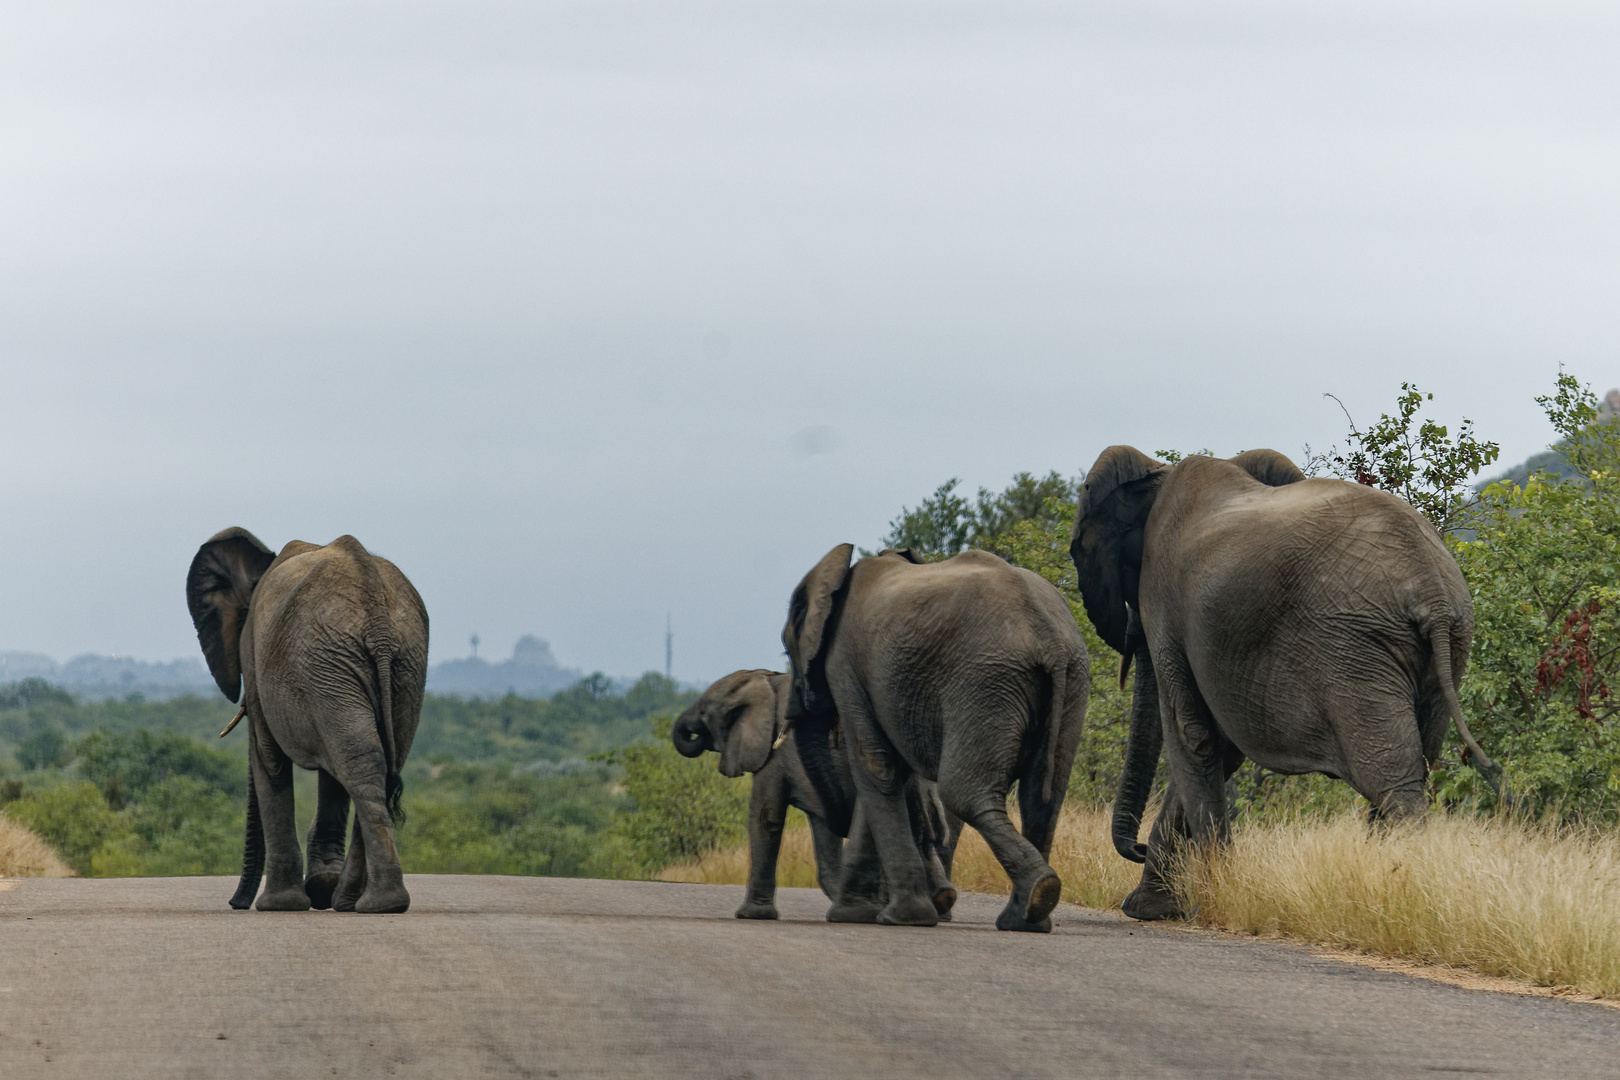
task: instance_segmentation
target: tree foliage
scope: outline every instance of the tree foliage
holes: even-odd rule
[[[1350,429],[1342,449],[1335,446],[1322,454],[1312,454],[1307,446],[1305,472],[1314,475],[1329,475],[1396,493],[1428,517],[1443,536],[1468,527],[1468,517],[1478,498],[1468,485],[1477,474],[1499,456],[1498,444],[1476,438],[1471,420],[1461,420],[1456,437],[1450,436],[1448,427],[1429,419],[1417,420],[1417,411],[1434,395],[1422,393],[1413,383],[1403,383],[1394,413],[1383,413],[1377,423],[1362,431],[1346,411]]]
[[[1474,537],[1452,543],[1473,593],[1476,625],[1469,672],[1461,699],[1483,747],[1503,763],[1506,784],[1521,804],[1535,812],[1614,819],[1620,811],[1620,752],[1614,720],[1619,705],[1611,691],[1620,665],[1620,423],[1598,420],[1594,395],[1571,376],[1561,372],[1555,394],[1537,399],[1558,434],[1573,476],[1531,475],[1523,486],[1501,481],[1484,488],[1474,516]]]

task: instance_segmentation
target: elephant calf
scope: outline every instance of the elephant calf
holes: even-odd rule
[[[187,602],[208,666],[220,689],[233,702],[240,700],[249,731],[249,782],[243,874],[231,907],[243,909],[253,902],[268,860],[268,885],[256,903],[259,910],[306,910],[313,906],[365,912],[403,912],[409,904],[391,826],[399,821],[400,773],[416,731],[424,692],[428,646],[428,617],[419,595],[400,571],[347,535],[323,547],[293,540],[276,555],[246,530],[231,527],[202,544],[188,569]],[[307,873],[302,865],[294,821],[292,764],[321,773],[319,809],[310,832]],[[355,809],[352,841],[345,857],[343,836],[351,798]]]
[[[787,809],[792,805],[807,814],[813,838],[819,884],[830,899],[835,899],[841,867],[842,838],[848,834],[854,803],[854,782],[842,760],[833,763],[833,771],[819,787],[811,782],[786,718],[792,680],[785,674],[763,670],[739,670],[715,682],[673,725],[673,743],[682,756],[695,757],[710,749],[720,752],[719,771],[727,777],[753,774],[749,811],[750,871],[745,900],[735,913],[738,918],[775,919],[776,867]],[[914,837],[946,919],[956,894],[948,879],[958,827],[943,811],[933,785],[920,781],[908,792]]]

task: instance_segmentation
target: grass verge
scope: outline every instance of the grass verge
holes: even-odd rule
[[[71,877],[73,872],[47,843],[31,830],[0,813],[0,877]]]
[[[1509,820],[1433,815],[1418,825],[1371,832],[1359,813],[1240,823],[1227,850],[1187,862],[1179,886],[1196,909],[1195,924],[1253,935],[1286,938],[1368,955],[1464,969],[1543,987],[1566,988],[1603,998],[1620,998],[1620,834],[1609,831],[1536,825]],[[1122,860],[1112,848],[1108,809],[1073,805],[1064,809],[1050,863],[1063,879],[1063,899],[1086,906],[1114,910],[1139,878],[1140,866]],[[964,829],[952,876],[959,889],[1004,895],[1010,887],[999,865],[976,831]],[[666,868],[664,880],[742,884],[749,868],[746,846],[713,852],[697,862]],[[814,857],[802,815],[785,832],[779,867],[780,885],[815,886]]]

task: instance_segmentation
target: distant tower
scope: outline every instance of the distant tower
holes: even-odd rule
[[[472,658],[476,661],[480,639],[478,634],[475,632],[470,636],[470,641],[472,652]]]
[[[667,613],[666,618],[666,666],[665,673],[667,679],[672,679],[672,626],[669,615]]]

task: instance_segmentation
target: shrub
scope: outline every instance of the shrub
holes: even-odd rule
[[[32,791],[6,806],[6,815],[33,831],[53,847],[74,870],[82,875],[92,873],[92,858],[105,848],[118,848],[134,838],[129,821],[108,806],[99,788],[93,783],[78,781]]]
[[[618,844],[632,871],[649,877],[672,863],[691,861],[712,850],[739,842],[745,837],[751,782],[725,778],[716,771],[714,759],[707,754],[690,760],[679,755],[671,743],[672,717],[654,717],[652,741],[601,754],[600,760],[623,767],[622,785],[634,806],[615,814],[609,829],[609,842]]]

